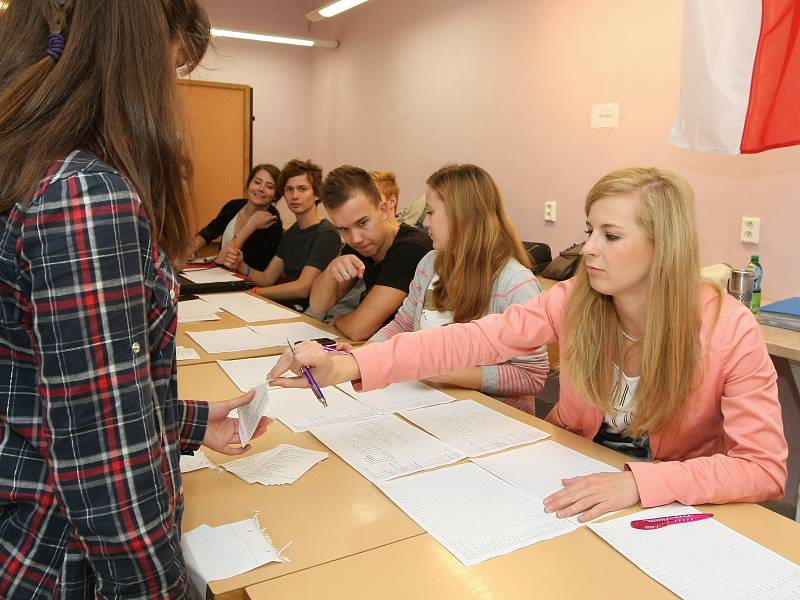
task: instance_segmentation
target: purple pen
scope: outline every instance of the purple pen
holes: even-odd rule
[[[325,408],[328,406],[325,398],[322,392],[307,366],[301,364],[301,372],[306,378],[315,396]],[[293,355],[296,356],[296,349],[293,343],[287,339],[287,344]]]

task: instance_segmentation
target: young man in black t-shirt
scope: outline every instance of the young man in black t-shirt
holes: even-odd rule
[[[345,246],[340,253],[314,282],[311,292],[307,314],[322,319],[350,290],[362,278],[366,286],[358,305],[352,312],[337,314],[331,322],[347,337],[355,341],[366,340],[391,319],[406,297],[418,263],[432,247],[430,239],[425,233],[406,225],[398,225],[393,211],[382,198],[371,176],[363,169],[346,165],[330,172],[323,183],[321,195],[322,201]]]

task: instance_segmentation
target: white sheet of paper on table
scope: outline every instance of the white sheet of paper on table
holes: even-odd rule
[[[527,495],[472,463],[465,463],[375,484],[400,508],[463,563],[469,566],[532,544],[571,532],[577,527],[574,523],[544,512],[541,502],[535,502]]]
[[[269,409],[269,397],[266,382],[254,388],[255,395],[251,402],[238,408],[239,430],[240,442],[243,447],[249,442],[257,427],[261,417],[267,414]]]
[[[220,320],[220,317],[216,313],[219,309],[199,298],[197,299],[178,301],[178,322],[183,323],[207,321]]]
[[[176,360],[180,361],[183,360],[188,360],[199,359],[200,357],[196,350],[190,347],[176,346]]]
[[[357,392],[349,381],[338,385],[338,387],[361,402],[379,412],[386,414],[451,402],[455,401],[453,397],[421,382],[409,382],[392,384],[384,388],[367,392]]]
[[[279,356],[270,356],[268,357],[258,357],[245,359],[227,360],[218,360],[217,363],[234,383],[242,392],[246,392],[266,382],[266,376],[281,357]]]
[[[293,483],[314,466],[329,456],[327,452],[318,451],[302,448],[289,444],[281,444],[275,448],[222,464],[224,468],[248,483],[259,483],[263,485],[277,485]]]
[[[547,438],[549,434],[489,408],[473,400],[462,400],[455,402],[408,411],[400,411],[401,415],[454,448],[471,457],[498,451]]]
[[[296,322],[294,323],[287,323],[267,325],[251,326],[250,328],[265,339],[268,347],[287,346],[287,338],[294,343],[301,341],[327,337],[336,339],[336,335],[316,327],[304,322]]]
[[[348,423],[312,429],[312,433],[346,462],[371,481],[380,481],[432,468],[454,463],[464,458],[463,454],[456,451],[429,434],[411,425],[394,415],[381,415],[374,418]]]
[[[257,333],[248,327],[239,327],[219,330],[196,332],[190,331],[186,333],[191,338],[207,352],[211,354],[218,353],[267,348],[270,347],[270,343]]]
[[[249,323],[254,322],[296,318],[300,316],[298,313],[271,303],[252,294],[244,292],[212,294],[200,294],[199,298],[217,308],[228,312]]]
[[[267,415],[277,418],[296,433],[306,431],[313,428],[327,426],[345,422],[354,421],[376,416],[375,411],[359,402],[333,386],[322,388],[328,406],[324,407],[314,395],[310,389],[290,388],[270,388],[270,403]]]
[[[257,515],[256,517],[217,527],[204,524],[181,535],[181,546],[190,580],[204,599],[208,582],[233,577],[251,570],[270,562],[289,562],[288,558],[281,556],[265,531],[261,529]]]
[[[205,269],[187,269],[181,272],[182,276],[195,283],[210,283],[234,281],[240,281],[241,279],[229,271],[219,267],[213,267]]]
[[[641,530],[630,527],[631,520],[697,513],[697,509],[677,503],[650,509],[587,526],[648,575],[685,600],[750,599],[767,600],[787,600],[800,598],[800,566],[715,520],[709,519],[672,525],[652,530]]]
[[[588,475],[603,472],[620,472],[616,468],[552,441],[547,440],[535,444],[498,453],[490,456],[470,459],[475,463],[519,489],[535,496],[543,498],[563,489],[562,479]]]
[[[202,449],[194,450],[194,455],[180,455],[180,473],[187,473],[204,468],[217,467],[204,452]]]

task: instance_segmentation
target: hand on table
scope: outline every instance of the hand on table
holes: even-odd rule
[[[209,403],[209,412],[207,429],[203,442],[204,446],[221,453],[231,455],[239,455],[251,449],[251,445],[234,447],[230,444],[240,444],[238,419],[227,417],[231,410],[246,405],[253,399],[255,392],[251,391],[243,395],[226,401]],[[251,439],[254,439],[265,433],[272,419],[266,417],[262,417]]]
[[[582,523],[590,521],[606,513],[626,508],[636,504],[641,500],[632,471],[624,471],[619,473],[600,473],[561,480],[564,488],[560,491],[551,495],[544,499],[544,508],[547,513],[556,512],[556,517],[563,518],[580,514],[578,521]]]

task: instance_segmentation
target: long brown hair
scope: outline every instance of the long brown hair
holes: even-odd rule
[[[640,379],[636,391],[636,413],[628,431],[636,437],[664,427],[682,410],[698,368],[700,352],[700,285],[698,240],[694,219],[694,196],[689,184],[676,174],[658,168],[630,168],[613,172],[600,179],[588,193],[585,206],[587,216],[593,203],[602,198],[636,193],[641,200],[637,221],[653,244],[654,252],[650,273],[645,335],[642,341]],[[565,367],[576,390],[584,399],[609,413],[613,413],[612,372],[614,363],[622,370],[623,350],[621,330],[612,297],[595,291],[590,284],[583,262],[577,272],[566,310],[564,323]]]
[[[191,169],[179,117],[173,46],[179,49],[184,72],[191,71],[205,52],[210,34],[208,16],[195,0],[12,0],[0,20],[0,213],[8,210],[17,203],[28,204],[49,165],[74,150],[100,144],[105,159],[128,179],[144,204],[157,243],[173,261],[181,259],[189,239],[189,184]],[[57,62],[47,54],[49,33],[62,33],[66,40],[64,52]]]
[[[530,268],[530,260],[505,212],[499,190],[490,175],[482,168],[469,164],[445,166],[429,176],[427,183],[443,200],[449,224],[448,247],[437,254],[434,267],[439,278],[434,285],[433,294],[434,307],[438,310],[452,310],[454,322],[466,322],[483,316],[489,308],[494,283],[497,275],[511,257]]]

